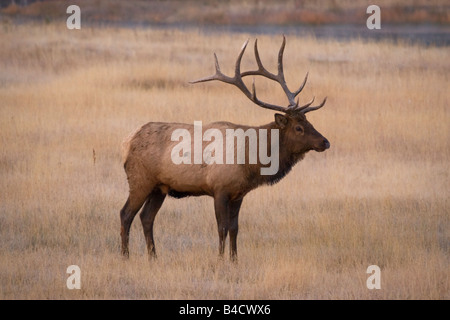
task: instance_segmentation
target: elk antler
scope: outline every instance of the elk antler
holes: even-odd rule
[[[215,64],[215,74],[210,76],[189,82],[192,84],[216,80],[231,84],[237,87],[252,101],[261,107],[286,113],[306,113],[320,108],[326,103],[326,97],[320,105],[314,107],[310,107],[314,100],[314,98],[308,103],[302,106],[298,106],[299,100],[295,101],[295,97],[302,91],[306,83],[309,74],[307,73],[302,83],[297,91],[291,92],[288,88],[285,80],[283,66],[283,56],[286,40],[283,35],[283,41],[278,54],[278,72],[276,75],[270,72],[262,65],[257,46],[257,39],[255,40],[254,51],[258,69],[252,71],[240,72],[240,66],[243,54],[248,44],[249,40],[246,41],[242,47],[235,64],[235,73],[233,77],[225,76],[220,70],[220,68],[216,54],[214,52]],[[242,77],[249,76],[251,75],[256,76],[262,76],[275,81],[279,83],[288,98],[289,103],[288,107],[284,107],[267,103],[262,101],[257,98],[254,79],[251,93],[242,80]]]

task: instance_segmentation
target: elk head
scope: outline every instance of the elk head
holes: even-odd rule
[[[306,83],[308,76],[308,72],[300,86],[295,92],[290,91],[285,80],[283,66],[283,56],[286,40],[283,35],[283,41],[278,54],[278,70],[277,74],[269,72],[263,65],[260,58],[257,45],[257,40],[255,40],[254,49],[255,57],[258,68],[257,70],[242,72],[240,71],[241,59],[248,44],[249,40],[245,42],[238,56],[235,66],[235,73],[233,77],[226,76],[221,72],[216,54],[214,52],[216,74],[190,82],[191,83],[196,83],[216,80],[231,84],[240,89],[249,99],[260,107],[281,112],[275,114],[275,125],[280,131],[280,145],[288,148],[290,154],[303,154],[311,150],[322,152],[330,147],[329,141],[318,132],[306,118],[306,113],[319,109],[325,105],[326,97],[318,106],[311,106],[314,101],[314,97],[310,102],[302,106],[299,105],[299,99],[294,100],[303,89]],[[251,92],[243,82],[242,78],[247,76],[262,76],[279,83],[287,97],[289,102],[288,106],[284,107],[264,102],[257,98],[254,78]]]

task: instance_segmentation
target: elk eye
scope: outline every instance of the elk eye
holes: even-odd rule
[[[295,129],[296,131],[301,133],[302,131],[303,133],[303,128],[300,126],[296,126]]]

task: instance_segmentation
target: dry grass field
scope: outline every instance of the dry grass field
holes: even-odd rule
[[[448,48],[425,47],[403,43],[321,40],[288,36],[285,54],[285,69],[288,84],[295,88],[309,70],[308,84],[300,96],[300,103],[329,96],[326,106],[319,111],[308,114],[308,118],[331,143],[331,148],[323,153],[309,153],[284,180],[274,186],[258,188],[245,198],[240,214],[239,261],[237,265],[217,257],[218,241],[212,198],[167,199],[155,220],[155,238],[158,254],[157,261],[148,261],[139,217],[133,223],[130,238],[130,259],[125,261],[120,257],[119,212],[127,197],[128,188],[120,153],[121,140],[137,127],[149,121],[208,122],[222,120],[253,125],[268,123],[273,120],[273,112],[255,106],[235,88],[221,83],[189,85],[188,81],[213,73],[213,51],[217,52],[223,72],[230,74],[237,54],[247,34],[206,34],[195,31],[83,27],[80,31],[67,30],[64,24],[26,25],[3,25],[0,29],[0,264],[0,299],[449,299],[450,225],[450,105],[449,81],[450,65]],[[258,38],[262,62],[274,71],[281,35],[262,35]],[[285,104],[283,93],[276,84],[256,79],[261,100]],[[68,290],[66,267],[74,264],[81,268],[81,290]],[[381,290],[369,290],[366,286],[368,265],[378,265],[381,270]],[[243,61],[243,69],[254,68],[253,48],[249,46]]]

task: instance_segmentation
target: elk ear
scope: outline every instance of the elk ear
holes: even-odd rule
[[[288,118],[286,116],[277,113],[276,115],[275,113],[275,121],[278,126],[283,129],[284,128],[285,128],[288,122]]]

